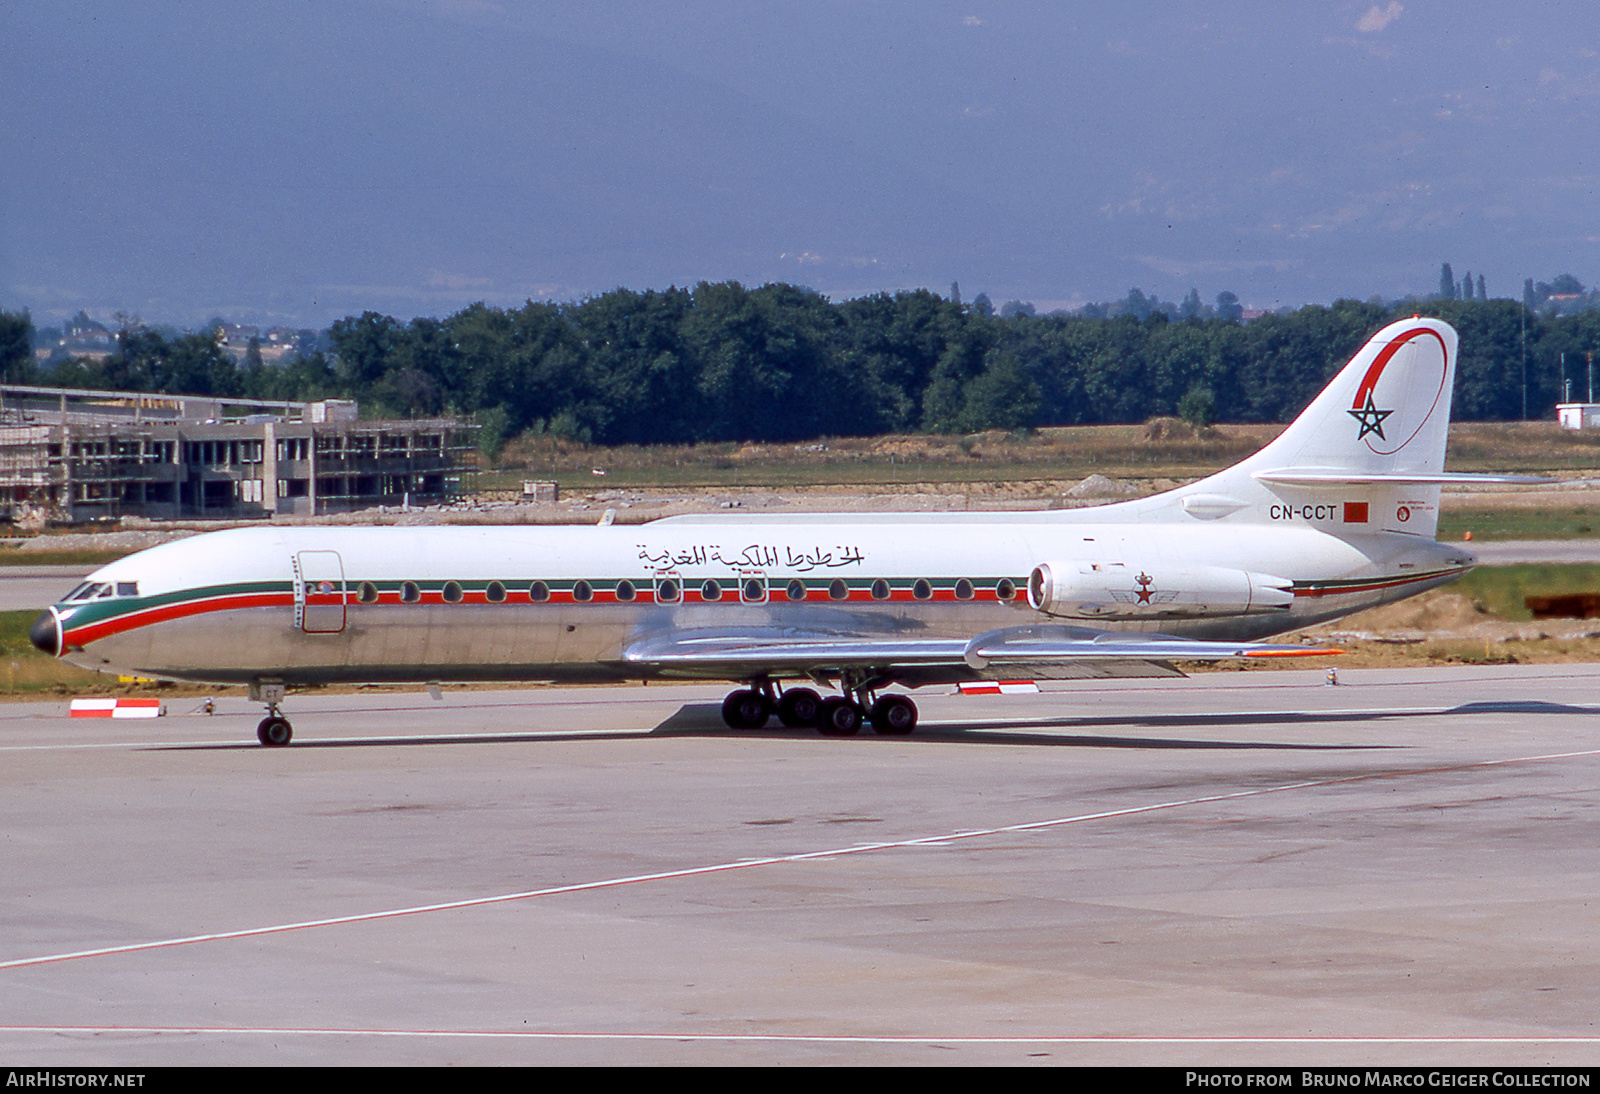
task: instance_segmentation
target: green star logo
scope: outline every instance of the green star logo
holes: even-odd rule
[[[1383,421],[1392,414],[1394,410],[1380,410],[1375,407],[1370,390],[1367,395],[1365,406],[1361,409],[1352,409],[1347,412],[1360,423],[1359,441],[1374,433],[1382,440],[1386,440],[1382,425]]]

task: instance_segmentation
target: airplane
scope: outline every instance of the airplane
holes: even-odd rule
[[[832,735],[912,733],[918,710],[908,695],[886,690],[1026,676],[1038,679],[1183,675],[1174,663],[1338,652],[1263,640],[1416,594],[1457,578],[1476,562],[1466,550],[1434,540],[1444,483],[1539,482],[1533,477],[1443,472],[1458,336],[1444,321],[1413,317],[1380,329],[1280,436],[1240,464],[1160,495],[1085,509],[1020,512],[674,516],[633,526],[487,527],[251,527],[211,532],[142,551],[102,567],[38,619],[29,636],[37,648],[86,669],[170,680],[244,686],[267,710],[256,735],[263,746],[287,746],[293,729],[280,710],[288,689],[330,684],[531,681],[721,680],[738,683],[721,708],[730,729],[755,729],[778,720]]]

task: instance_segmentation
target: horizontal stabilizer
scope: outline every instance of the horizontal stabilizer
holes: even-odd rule
[[[1434,473],[1372,472],[1350,469],[1285,468],[1252,472],[1252,478],[1269,483],[1312,487],[1358,484],[1482,484],[1533,485],[1554,483],[1560,480],[1542,476],[1438,472]]]

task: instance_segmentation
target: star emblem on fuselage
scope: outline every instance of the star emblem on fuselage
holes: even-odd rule
[[[1153,591],[1151,587],[1153,580],[1149,575],[1141,572],[1136,579],[1140,587],[1135,591],[1138,599],[1137,603],[1147,604],[1152,602],[1151,598]]]
[[[1383,421],[1392,414],[1394,410],[1380,410],[1375,407],[1371,391],[1368,391],[1365,406],[1361,409],[1352,409],[1347,412],[1360,423],[1360,431],[1358,435],[1358,442],[1374,432],[1381,440],[1386,440],[1382,425]]]

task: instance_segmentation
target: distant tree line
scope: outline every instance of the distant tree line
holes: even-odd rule
[[[1129,423],[1167,414],[1229,422],[1279,422],[1293,417],[1373,332],[1399,316],[1421,313],[1450,321],[1461,334],[1454,416],[1468,420],[1507,420],[1529,415],[1549,418],[1562,389],[1558,363],[1564,352],[1575,395],[1583,390],[1584,353],[1600,350],[1600,310],[1570,315],[1538,314],[1511,300],[1439,299],[1388,304],[1348,300],[1241,320],[1235,311],[1200,307],[1195,293],[1177,320],[1160,309],[1100,318],[962,303],[924,290],[865,296],[840,303],[787,283],[748,288],[732,282],[645,292],[618,290],[570,304],[533,303],[506,310],[478,303],[445,318],[401,320],[371,312],[337,321],[329,333],[330,350],[267,366],[254,354],[236,364],[213,332],[175,333],[125,325],[109,358],[37,366],[31,354],[27,316],[0,313],[0,369],[9,382],[279,399],[355,398],[372,414],[418,416],[449,412],[476,414],[488,449],[530,429],[603,444],[803,439],[900,431],[961,432],[1066,424]]]

